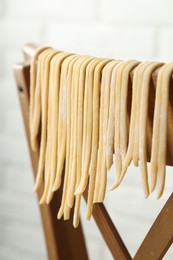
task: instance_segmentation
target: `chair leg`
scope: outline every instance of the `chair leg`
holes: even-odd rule
[[[72,223],[72,216],[69,221],[57,220],[57,210],[60,203],[62,190],[58,192],[56,192],[50,205],[41,205],[40,207],[43,227],[46,241],[48,256],[50,260],[74,260],[78,259],[87,260],[88,258],[84,237],[81,224],[79,226],[77,229],[74,229]],[[29,136],[29,73],[30,67],[20,64],[14,66],[14,73],[18,90],[18,93],[22,112],[25,128],[28,143],[33,171],[35,177],[37,172],[38,160],[39,156],[38,152],[34,152],[31,150]],[[42,186],[38,193],[38,198],[40,198],[42,193],[43,188]]]

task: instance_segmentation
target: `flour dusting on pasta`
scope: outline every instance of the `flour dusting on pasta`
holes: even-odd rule
[[[30,80],[31,84],[30,91],[30,134],[31,146],[33,150],[39,149],[39,159],[37,175],[34,190],[38,190],[43,183],[44,187],[40,202],[49,204],[54,194],[63,185],[61,204],[57,216],[59,220],[63,215],[65,220],[69,219],[71,211],[74,207],[73,223],[74,227],[78,227],[81,198],[82,194],[87,191],[86,219],[91,218],[94,203],[103,202],[106,194],[107,182],[107,173],[114,163],[114,182],[111,189],[117,188],[121,183],[131,162],[140,169],[144,197],[148,197],[151,192],[157,189],[159,199],[163,193],[166,173],[167,128],[167,121],[170,81],[173,70],[173,63],[164,64],[159,62],[142,62],[135,60],[124,61],[78,55],[56,50],[46,46],[36,50],[31,62]],[[151,149],[150,170],[147,166],[147,128],[149,105],[149,97],[152,75],[157,68],[158,72],[154,108],[152,142]],[[128,106],[128,99],[131,94],[131,103],[130,114]],[[131,78],[133,73],[133,81]]]

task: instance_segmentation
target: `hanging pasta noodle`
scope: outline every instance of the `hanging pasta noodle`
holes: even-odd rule
[[[148,181],[147,161],[147,138],[146,140],[147,134],[147,127],[148,107],[149,89],[150,85],[151,77],[154,70],[162,65],[162,63],[151,63],[146,67],[144,71],[143,80],[141,83],[141,99],[140,108],[139,127],[139,154],[140,168],[142,179],[143,188],[145,196],[147,196],[149,192]]]
[[[91,156],[92,140],[92,131],[93,125],[92,127],[93,121],[92,122],[93,114],[92,108],[93,100],[93,89],[94,75],[94,71],[97,65],[101,60],[102,59],[94,58],[88,65],[86,71],[85,91],[84,98],[84,121],[83,136],[82,157],[82,171],[81,180],[79,186],[76,191],[75,194],[82,194],[87,186],[88,178],[89,165]]]
[[[115,183],[119,178],[121,173],[122,167],[122,163],[120,149],[120,109],[121,97],[121,93],[122,77],[123,71],[125,67],[129,62],[130,61],[124,61],[118,69],[117,73],[116,86],[116,90],[115,113],[115,132],[114,136],[115,158]],[[114,184],[111,188],[112,191],[114,188]]]
[[[108,171],[111,167],[113,163],[114,144],[115,123],[115,97],[116,87],[115,89],[116,81],[116,77],[118,66],[120,66],[121,63],[119,62],[115,67],[112,72],[110,87],[110,99],[109,112],[108,125],[107,136],[106,153],[106,166]]]
[[[78,100],[79,82],[79,75],[80,67],[83,61],[89,57],[83,56],[74,64],[74,76],[73,74],[74,79],[74,83],[73,85],[71,97],[72,97],[72,112],[73,114],[71,118],[72,118],[72,125],[71,130],[72,128],[71,143],[70,147],[71,149],[71,160],[70,162],[71,176],[70,186],[68,194],[68,206],[72,208],[74,200],[74,195],[75,189],[79,184],[80,180],[79,179],[79,175],[80,177],[81,173],[77,175],[77,140],[78,136],[77,129],[77,123],[78,117],[77,113],[78,107]]]
[[[84,97],[85,77],[86,69],[88,65],[94,58],[90,57],[88,58],[86,58],[81,65],[80,70],[79,79],[79,83],[78,102],[78,106],[77,125],[77,136],[78,134],[77,143],[77,178],[76,189],[77,189],[80,183],[81,178],[82,166],[82,151],[83,131],[83,119],[84,101]],[[79,223],[79,211],[81,198],[81,194],[76,194],[76,199],[75,203],[74,214],[73,223],[74,227],[77,227]]]
[[[141,62],[133,60],[126,64],[125,66],[122,74],[121,89],[121,93],[120,112],[120,153],[122,162],[124,161],[127,150],[128,137],[127,120],[128,122],[127,115],[128,115],[127,110],[128,91],[130,75],[130,72]]]
[[[57,118],[58,114],[59,92],[60,78],[60,74],[61,64],[65,58],[66,58],[71,54],[65,53],[59,53],[58,58],[55,63],[55,75],[54,80],[52,86],[51,105],[51,120],[52,126],[51,130],[50,137],[53,141],[51,142],[50,146],[47,146],[48,150],[48,156],[51,156],[51,161],[49,158],[48,160],[48,164],[49,164],[47,173],[45,170],[45,184],[44,193],[41,199],[40,203],[45,203],[46,199],[47,198],[47,203],[49,203],[52,197],[52,187],[54,182],[56,167],[57,146],[57,138],[58,122]],[[51,184],[49,196],[48,199],[47,197],[48,193],[48,189]],[[46,100],[44,104],[44,110],[47,105],[47,99],[45,98]],[[40,151],[44,153],[44,147],[43,150]],[[46,125],[45,127],[45,133],[46,131]],[[45,141],[46,144],[46,139],[43,142]],[[42,141],[42,137],[41,140]]]
[[[102,70],[106,64],[110,62],[112,60],[106,59],[103,60],[99,62],[95,69],[94,81],[93,94],[93,122],[92,141],[92,148],[90,165],[89,172],[90,175],[89,180],[88,196],[87,201],[87,206],[86,219],[90,219],[92,212],[93,205],[93,201],[95,186],[96,173],[97,157],[98,146],[99,136],[99,112],[100,94],[101,76]]]
[[[35,89],[35,93],[33,93],[33,97],[31,94],[31,100],[34,99],[35,99],[35,107],[34,105],[33,112],[33,125],[29,127],[32,128],[31,131],[31,145],[33,150],[36,150],[37,148],[37,141],[38,143],[37,137],[39,129],[39,127],[41,119],[41,105],[42,107],[41,100],[41,90],[43,85],[44,79],[43,80],[44,71],[44,67],[45,59],[49,53],[49,50],[47,50],[45,51],[39,55],[38,61],[37,78]],[[39,171],[39,173],[37,173],[36,180],[35,184],[34,191],[37,191],[39,188],[42,182],[43,178],[43,171]],[[34,101],[32,101],[31,104],[34,103]]]
[[[157,167],[158,151],[159,129],[160,123],[160,119],[161,101],[161,86],[163,75],[164,70],[166,65],[164,65],[159,71],[157,80],[156,93],[155,103],[154,112],[153,129],[152,144],[151,155],[150,178],[150,192],[153,192],[155,188],[157,179]]]
[[[31,147],[35,152],[38,148],[38,138],[37,140],[40,123],[41,115],[41,87],[43,84],[43,77],[44,63],[45,57],[48,55],[50,48],[40,48],[38,52],[37,50],[35,54],[31,63],[31,72],[30,70],[31,78],[30,98],[31,102],[30,103],[30,121],[31,141]],[[36,61],[37,57],[38,59],[37,63]]]
[[[109,113],[108,108],[109,110],[109,98],[108,98],[110,94],[106,95],[105,94],[107,89],[110,93],[110,84],[112,72],[119,62],[119,61],[114,60],[107,64],[104,68],[102,73],[101,88],[100,107],[99,128],[99,138],[98,151],[97,168],[96,181],[94,195],[94,203],[96,202],[100,202],[102,201],[105,194],[106,176],[107,172],[106,167],[106,152],[103,150],[106,148],[107,134],[107,126],[108,125],[104,124],[104,120],[108,123],[108,119]],[[107,114],[106,116],[105,118],[105,114]]]
[[[36,50],[31,60],[30,78],[30,123],[31,137],[31,141],[32,149],[34,150],[36,149],[35,144],[34,146],[32,142],[33,138],[32,128],[33,126],[33,122],[34,108],[37,103],[35,102],[34,98],[35,90],[38,78],[39,77],[40,79],[40,73],[38,73],[38,71],[37,60],[41,53],[48,49],[50,49],[50,47],[48,47],[44,46],[46,47],[41,47]],[[39,62],[39,64],[42,64],[42,62]]]
[[[79,114],[78,112],[80,108],[81,111],[81,107],[79,108],[79,105],[81,105],[81,93],[83,97],[83,88],[82,91],[80,90],[81,84],[80,86],[81,68],[82,65],[86,60],[88,64],[88,62],[91,61],[91,58],[83,56],[77,63],[75,68],[74,69],[76,73],[76,84],[77,86],[75,90],[75,102],[74,100],[75,108],[75,114],[74,137],[73,161],[72,170],[77,172],[76,173],[76,180],[75,184],[73,188],[73,194],[74,192],[74,188],[77,188],[80,182],[81,178],[82,164],[78,161],[79,151],[81,154],[82,148],[81,144],[82,138],[81,140],[82,135],[81,128],[79,128],[79,120],[81,121],[81,116],[79,119]],[[79,214],[81,198],[81,194],[77,194],[75,200],[74,212],[73,221],[73,226],[76,227],[79,225]],[[80,140],[77,139],[81,138],[80,139]],[[73,173],[74,175],[75,173],[75,172]],[[82,122],[80,122],[81,123],[82,125]],[[80,144],[80,148],[79,146]],[[79,166],[78,164],[79,162]]]
[[[80,176],[78,175],[77,177],[77,113],[78,93],[79,86],[78,81],[78,77],[81,59],[85,58],[84,57],[80,57],[75,63],[73,69],[73,78],[72,82],[73,82],[72,86],[71,95],[71,118],[72,122],[71,129],[71,139],[70,150],[71,148],[70,155],[70,163],[69,161],[70,169],[69,186],[67,196],[67,203],[70,208],[72,208],[74,203],[74,195],[77,181],[77,179],[79,184],[79,180],[76,178]]]
[[[67,75],[69,64],[75,57],[76,59],[76,55],[71,55],[64,60],[61,67],[61,75],[60,94],[59,107],[58,126],[58,138],[57,157],[57,164],[56,175],[53,186],[52,191],[54,191],[58,190],[61,184],[61,178],[64,164],[66,149],[66,142],[67,122]]]
[[[161,76],[161,82],[160,89],[161,87],[160,112],[159,131],[158,148],[157,169],[157,183],[156,183],[158,190],[158,198],[160,198],[163,192],[165,183],[165,178],[166,162],[166,158],[167,138],[167,115],[169,95],[169,90],[171,77],[173,70],[173,63],[170,63],[163,66],[163,73]]]
[[[76,121],[75,108],[77,100],[77,93],[76,93],[78,86],[77,74],[76,67],[80,59],[77,59],[74,64],[73,67],[72,72],[72,76],[71,95],[71,121],[70,140],[70,151],[69,170],[70,168],[69,183],[67,197],[67,203],[70,208],[74,207],[73,206],[74,200],[74,194],[76,179],[76,159],[77,158],[73,157],[74,153],[75,137],[75,127]]]
[[[50,162],[49,157],[47,160],[46,155],[48,154],[46,150],[47,150],[47,139],[48,135],[47,131],[48,121],[48,106],[49,86],[49,82],[50,76],[49,72],[51,61],[54,56],[57,52],[54,50],[50,50],[50,51],[45,60],[44,70],[43,77],[43,85],[41,91],[41,101],[42,111],[41,124],[42,122],[41,131],[41,136],[40,155],[39,160],[38,171],[41,171],[42,176],[44,171],[44,190],[42,196],[40,200],[40,204],[45,203],[46,201],[47,189],[48,189],[50,173],[48,165]]]
[[[101,94],[101,99],[100,120],[100,125],[99,146],[99,155],[97,165],[98,172],[97,173],[96,184],[94,198],[94,202],[101,202],[104,200],[106,188],[107,178],[106,158],[106,154],[105,152],[106,148],[107,136],[108,120],[109,114],[110,94],[110,84],[112,72],[115,67],[115,66],[120,62],[115,60],[107,64],[103,70],[103,79],[102,83],[103,85],[101,89],[102,93]]]
[[[37,150],[37,142],[38,142],[37,138],[40,124],[41,118],[41,105],[42,107],[41,100],[41,90],[44,83],[43,84],[44,80],[45,60],[48,55],[50,50],[46,50],[39,55],[38,60],[37,77],[35,89],[35,93],[32,94],[30,98],[31,98],[31,103],[35,103],[34,107],[33,108],[33,114],[32,116],[33,120],[33,124],[30,126],[31,130],[31,145],[33,150]],[[39,171],[37,174],[36,179],[34,190],[35,191],[37,191],[39,188],[43,180],[43,171]],[[32,98],[33,99],[35,100],[32,101]]]
[[[82,63],[86,59],[88,59],[88,57],[82,56],[74,65],[74,77],[73,92],[71,96],[72,98],[72,102],[73,110],[72,108],[73,113],[72,120],[73,118],[71,141],[72,139],[71,150],[72,154],[71,159],[71,168],[70,166],[71,172],[71,178],[70,185],[68,193],[68,203],[69,207],[73,208],[74,198],[74,194],[75,190],[78,186],[80,182],[81,172],[82,168],[80,171],[77,171],[77,144],[78,134],[77,130],[78,116],[78,112],[77,114],[78,108],[78,101],[79,83],[79,74]],[[79,204],[80,200],[80,196],[77,196],[77,204]],[[75,223],[77,220],[78,216],[75,214],[76,219]],[[77,210],[77,205],[75,209]],[[76,211],[74,212],[77,213]]]
[[[117,181],[118,181],[121,174],[122,166],[123,161],[125,157],[127,148],[127,124],[126,126],[127,120],[127,97],[128,83],[130,75],[131,70],[140,63],[136,61],[128,61],[126,62],[122,62],[121,66],[118,68],[117,73],[116,85],[116,89],[115,114],[115,145],[114,143],[115,149],[115,181],[111,189],[112,191],[117,185]]]
[[[51,172],[50,179],[50,183],[47,198],[47,203],[49,203],[50,202],[53,195],[53,192],[60,187],[60,183],[59,182],[55,189],[53,189],[56,182],[57,185],[57,180],[61,179],[63,164],[62,158],[65,152],[65,148],[66,130],[66,121],[65,117],[66,113],[65,109],[67,105],[63,103],[66,103],[66,97],[64,93],[64,82],[66,78],[66,66],[64,66],[64,64],[67,60],[71,59],[75,56],[74,55],[66,54],[59,56],[59,60],[63,63],[59,63],[58,67],[56,71],[56,77],[53,79],[58,79],[51,84],[50,89],[52,88],[50,104],[50,108],[52,106],[51,110],[52,117],[50,122],[51,140],[52,145],[50,153],[51,158],[50,163],[51,164],[50,171]],[[60,171],[57,173],[58,169]],[[53,105],[56,103],[56,106]]]
[[[120,164],[123,162],[126,154],[128,137],[127,136],[128,132],[127,125],[127,98],[130,74],[131,70],[139,64],[139,62],[137,61],[132,61],[134,60],[122,63],[120,71],[121,80],[121,84],[117,79],[117,86],[119,83],[120,93],[121,91],[120,97],[117,97],[116,102],[115,121],[117,121],[116,127],[114,131],[116,132],[115,137],[116,135],[115,142],[118,137],[118,135],[119,135],[119,139],[118,144],[119,142],[119,148],[118,148],[116,142],[115,145],[115,149],[119,149],[119,156]],[[117,112],[119,115],[119,123],[116,118]],[[116,177],[117,179],[120,174],[120,170],[118,174],[118,172],[116,172],[117,176]],[[111,189],[114,189],[114,185],[113,185]],[[119,130],[119,134],[118,133]]]
[[[47,203],[49,203],[53,194],[54,193],[50,194],[50,187],[52,182],[51,161],[51,155],[52,155],[51,151],[53,139],[52,138],[52,116],[53,118],[52,108],[53,104],[52,103],[53,85],[57,84],[56,85],[55,87],[58,91],[58,86],[59,82],[57,79],[55,82],[57,72],[56,68],[57,56],[59,54],[55,55],[51,61],[50,68],[49,87],[48,106],[48,110],[47,129],[47,139],[46,148],[45,163],[44,170],[46,175],[50,176],[49,179],[50,177],[49,185],[48,183],[47,189],[45,192],[45,198]],[[56,143],[56,140],[55,141]]]
[[[42,87],[41,96],[41,107],[42,113],[41,130],[41,137],[40,154],[38,167],[38,171],[36,180],[35,191],[40,185],[43,177],[45,158],[46,143],[47,121],[47,117],[48,105],[47,107],[48,100],[48,96],[49,76],[49,70],[50,62],[53,57],[56,53],[57,51],[50,49],[49,48],[48,54],[47,52],[43,58],[44,59],[42,65],[42,82],[41,89]],[[46,186],[47,180],[46,175],[45,177],[45,181],[44,182]],[[38,105],[37,103],[36,107]]]
[[[103,117],[104,113],[103,114],[104,108],[104,90],[106,82],[106,75],[107,69],[110,65],[111,64],[115,62],[113,61],[110,63],[109,63],[103,68],[102,73],[101,83],[100,96],[100,103],[99,120],[99,131],[98,148],[97,158],[96,175],[95,183],[94,194],[94,198],[93,203],[98,202],[99,189],[100,185],[101,165],[101,149],[100,149],[102,144],[103,132],[103,124],[102,126],[103,121]]]
[[[73,159],[73,148],[75,137],[74,121],[75,119],[75,104],[74,100],[75,92],[75,86],[77,81],[76,80],[76,72],[75,68],[78,63],[79,60],[77,60],[74,64],[73,68],[72,69],[72,81],[71,100],[71,123],[70,138],[71,142],[70,147],[70,154],[69,167],[70,171],[68,183],[68,190],[66,200],[66,208],[72,209],[74,202],[74,193],[76,184],[77,176],[76,171],[72,171],[72,166],[74,157]],[[64,218],[66,218],[65,214],[64,213]],[[75,221],[74,220],[74,225],[76,225]],[[77,222],[77,218],[76,216],[76,220]],[[81,60],[81,57],[80,58]],[[69,219],[69,216],[68,217]]]
[[[139,81],[138,80],[140,76],[140,73],[142,73],[144,67],[147,66],[148,63],[144,64],[145,63],[141,63],[135,68],[134,72],[132,88],[132,104],[130,121],[129,138],[128,146],[127,151],[125,158],[123,162],[122,169],[119,179],[117,179],[113,186],[113,188],[116,188],[121,182],[127,170],[127,168],[131,162],[133,158],[134,145],[134,141],[135,137],[134,134],[136,119],[136,110],[138,109],[137,106],[137,95],[138,85]]]
[[[72,209],[68,206],[67,202],[68,194],[68,189],[70,180],[69,175],[70,177],[70,170],[69,166],[70,158],[70,154],[71,150],[70,150],[71,130],[71,95],[73,72],[73,67],[76,60],[80,58],[79,57],[77,54],[73,59],[69,61],[68,69],[67,74],[67,104],[67,123],[66,142],[66,155],[65,168],[64,179],[63,192],[62,196],[61,205],[58,214],[58,219],[60,219],[64,213],[64,219],[68,219],[70,215],[70,210]]]
[[[134,133],[135,139],[134,139],[133,156],[133,162],[136,167],[138,166],[139,154],[139,130],[140,112],[141,94],[141,83],[143,82],[145,69],[151,64],[154,62],[144,62],[142,68],[141,66],[140,72],[138,78],[137,88],[136,103],[136,111],[135,120]]]

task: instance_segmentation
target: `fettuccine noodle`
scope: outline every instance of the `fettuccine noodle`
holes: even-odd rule
[[[94,203],[103,202],[106,194],[108,170],[114,165],[115,177],[111,190],[117,188],[121,183],[131,162],[136,166],[140,165],[142,185],[145,197],[157,188],[158,192],[158,199],[163,194],[166,174],[167,122],[170,82],[173,70],[173,63],[164,64],[159,62],[141,62],[134,60],[123,61],[105,58],[97,58],[58,51],[50,47],[42,47],[37,49],[31,61],[30,114],[30,134],[31,146],[34,151],[39,149],[39,162],[34,190],[37,191],[43,185],[43,193],[40,199],[40,204],[50,203],[55,191],[56,193],[63,184],[61,203],[57,216],[58,220],[63,216],[64,220],[68,220],[73,207],[73,226],[78,227],[80,220],[80,209],[82,193],[87,195],[86,219],[91,219]],[[154,112],[153,125],[151,152],[151,167],[148,173],[147,159],[148,115],[150,86],[153,72],[157,69],[158,74],[154,107]],[[131,99],[131,111],[128,111],[128,99]],[[129,89],[130,85],[132,89],[132,98]]]

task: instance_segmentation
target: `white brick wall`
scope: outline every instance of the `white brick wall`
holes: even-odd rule
[[[169,0],[118,0],[66,0],[62,1],[58,0],[27,0],[23,1],[17,0],[0,0],[0,179],[0,260],[28,260],[47,259],[36,200],[36,196],[32,193],[33,187],[33,181],[24,132],[12,71],[12,64],[22,60],[21,47],[26,42],[33,42],[52,45],[57,48],[70,51],[100,56],[106,56],[124,59],[132,58],[146,60],[150,59],[168,61],[173,60],[173,34],[172,30],[173,22],[173,2]],[[172,190],[173,176],[171,167],[168,171],[165,195],[158,202],[153,194],[148,200],[144,199],[141,188],[139,171],[131,167],[127,173],[127,177],[119,189],[113,192],[108,192],[106,199],[106,206],[109,210],[114,221],[133,255]],[[93,220],[89,222],[82,220],[87,238],[87,244],[90,251],[90,259],[98,260],[108,260],[112,258],[103,241]],[[173,247],[163,259],[169,260],[173,259]],[[110,187],[113,180],[113,172],[110,172],[108,182]],[[85,213],[85,202],[82,206],[82,217]]]
[[[79,24],[75,23],[71,24],[65,24],[56,22],[52,23],[52,21],[45,29],[47,42],[54,45],[58,44],[59,48],[61,48],[74,51],[74,52],[87,53],[95,55],[109,56],[119,58],[134,58],[138,59],[151,58],[154,52],[154,45],[155,29],[148,26],[142,26],[142,28],[134,26],[118,26],[110,24],[106,24],[103,22],[87,23]],[[128,44],[130,47],[127,48]],[[136,47],[137,44],[138,50]]]
[[[167,61],[173,60],[173,52],[171,51],[173,44],[173,34],[172,27],[170,26],[166,28],[161,28],[160,33],[160,40],[158,44],[159,52],[159,58],[163,60],[169,60]]]
[[[80,21],[93,19],[94,20],[96,16],[97,10],[96,1],[88,0],[89,1],[81,0],[77,0],[69,1],[71,0],[58,1],[54,0],[48,1],[37,0],[37,1],[32,0],[30,1],[24,1],[16,0],[14,5],[14,0],[8,0],[7,3],[7,16],[18,18],[30,19],[32,16],[32,19],[37,20],[38,18],[42,20],[43,21],[51,19],[53,19],[66,22],[66,21],[70,21],[70,19]]]
[[[161,0],[132,0],[128,1],[124,0],[121,1],[117,0],[104,0],[102,1],[101,10],[101,18],[102,16],[105,21],[111,22],[115,22],[126,24],[131,23],[140,25],[141,24],[148,24],[152,26],[154,25],[161,24],[169,24],[173,22],[172,13],[172,1],[170,0],[165,0],[167,1]]]

